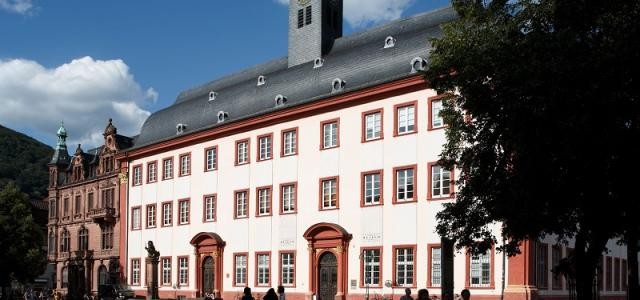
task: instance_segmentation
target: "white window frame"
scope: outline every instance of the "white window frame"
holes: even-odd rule
[[[156,226],[156,206],[154,205],[149,205],[145,208],[147,208],[147,228],[155,228]]]
[[[137,230],[141,229],[141,212],[142,208],[140,207],[134,207],[132,213],[132,230]]]
[[[179,272],[179,284],[180,286],[184,286],[188,285],[189,269],[189,261],[187,257],[180,257],[178,258]]]
[[[209,171],[216,170],[217,168],[217,147],[213,147],[206,150],[206,170]]]
[[[141,267],[141,263],[139,259],[133,259],[132,262],[132,275],[131,284],[134,285],[140,285]]]
[[[441,100],[434,100],[432,101],[431,102],[431,126],[433,129],[442,127],[444,126],[444,122],[443,118],[439,115],[440,112],[443,108],[443,101]]]
[[[442,267],[441,263],[442,253],[442,247],[430,247],[431,254],[430,269],[430,280],[429,284],[433,287],[439,287],[442,282]]]
[[[270,286],[270,267],[271,263],[269,254],[256,254],[257,269],[256,273],[257,279],[256,286]]]
[[[484,253],[486,254],[479,254],[477,255],[471,254],[469,268],[469,281],[470,287],[489,287],[491,283],[491,259],[490,254]]]
[[[133,169],[133,174],[134,176],[133,181],[133,185],[141,185],[142,183],[142,167],[141,165],[139,166],[135,166]]]
[[[248,216],[248,192],[246,191],[238,191],[240,192],[235,192],[235,212],[236,218],[247,218]]]
[[[396,202],[408,202],[412,201],[416,198],[415,191],[415,168],[396,169],[396,190],[394,191],[396,194]],[[408,197],[410,193],[411,197]],[[409,172],[411,173],[409,176]]]
[[[325,179],[321,181],[321,187],[322,191],[321,194],[322,198],[321,199],[322,203],[321,205],[322,209],[333,209],[337,208],[338,193],[337,188],[337,178],[333,178],[329,179]]]
[[[449,197],[451,193],[451,171],[441,166],[437,165],[433,165],[431,168],[431,194],[433,198]]]
[[[285,252],[281,254],[281,284],[284,286],[295,286],[295,254],[292,252]]]
[[[153,162],[148,164],[148,182],[156,182],[157,180],[157,162]]]
[[[271,215],[271,189],[269,188],[260,188],[262,189],[258,189],[258,215],[260,216],[264,216]]]
[[[411,133],[415,132],[415,105],[411,104],[411,105],[402,106],[397,108],[397,133],[398,135]]]
[[[370,141],[380,139],[382,136],[382,113],[379,111],[365,114],[364,120],[365,126],[365,141]]]
[[[381,282],[381,261],[380,257],[381,251],[380,249],[365,249],[362,251],[363,267],[363,284],[368,285],[379,286]]]
[[[190,163],[191,163],[190,156],[191,155],[188,154],[180,156],[180,175],[182,176],[186,176],[190,175],[191,170]]]
[[[292,184],[282,185],[282,213],[292,213],[296,211],[296,199],[295,201],[296,193],[296,185]]]
[[[271,159],[273,154],[272,147],[272,140],[273,140],[271,135],[267,135],[259,138],[259,160],[267,160]]]
[[[415,270],[415,254],[414,248],[396,248],[395,254],[396,274],[396,280],[397,286],[413,286],[415,282],[414,274]]]
[[[171,283],[171,258],[166,257],[168,258],[162,258],[162,275],[161,284],[164,285],[170,285]]]
[[[338,134],[339,134],[338,130],[339,130],[337,121],[333,121],[326,123],[322,124],[323,128],[323,149],[333,148],[338,146]]]
[[[164,203],[162,204],[163,216],[163,226],[171,226],[172,224],[173,215],[172,212],[172,203]]]
[[[243,164],[247,164],[249,161],[249,142],[247,140],[243,141],[237,142],[236,147],[237,155],[236,160],[236,164],[240,165]]]
[[[234,281],[236,286],[246,286],[247,284],[248,272],[247,274],[248,262],[248,256],[244,254],[240,255],[236,255],[234,256],[235,264],[234,277]]]
[[[190,220],[190,200],[180,200],[179,203],[179,225],[189,224]]]
[[[215,194],[210,196],[205,196],[204,201],[205,201],[204,208],[205,212],[204,219],[205,222],[211,222],[215,221],[216,217],[215,215],[216,209],[216,198]]]
[[[377,205],[381,203],[382,195],[381,196],[382,178],[381,173],[375,172],[377,173],[369,173],[364,175],[363,181],[364,193],[363,197],[365,198],[363,202],[365,206],[372,205]],[[377,182],[377,187],[375,186]]]
[[[283,156],[294,155],[297,153],[297,131],[295,130],[288,130],[290,131],[285,131],[283,134]]]
[[[173,159],[164,159],[163,162],[163,179],[169,179],[173,178]]]

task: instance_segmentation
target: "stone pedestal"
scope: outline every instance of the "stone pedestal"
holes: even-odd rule
[[[147,299],[151,300],[152,299],[159,299],[158,292],[158,271],[159,257],[147,257],[145,260],[147,279]]]

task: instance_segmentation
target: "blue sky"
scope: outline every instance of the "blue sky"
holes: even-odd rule
[[[102,1],[70,0],[58,1],[30,0],[0,0],[0,124],[27,134],[49,145],[55,145],[55,131],[63,119],[70,135],[68,144],[82,143],[84,150],[101,142],[101,132],[110,116],[122,134],[136,134],[148,114],[170,105],[180,91],[269,60],[285,56],[287,49],[287,9],[286,0],[199,0],[179,1],[175,0],[135,1],[116,0]],[[450,0],[345,0],[345,35],[401,18],[448,5]]]

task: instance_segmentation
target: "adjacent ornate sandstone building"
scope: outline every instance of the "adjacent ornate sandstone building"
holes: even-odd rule
[[[132,142],[131,138],[116,134],[117,130],[110,119],[104,131],[104,145],[86,152],[78,145],[72,157],[68,155],[66,144],[67,133],[62,125],[57,133],[58,140],[54,155],[49,165],[50,182],[49,187],[48,262],[55,265],[56,275],[54,287],[69,297],[79,299],[85,294],[95,294],[100,284],[119,282],[123,268],[119,263],[120,247],[119,231],[121,219],[119,207],[125,204],[120,201],[119,193],[120,185],[115,155],[120,151],[131,146]]]

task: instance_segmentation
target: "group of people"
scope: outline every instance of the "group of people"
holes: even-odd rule
[[[469,300],[470,298],[470,291],[467,289],[463,289],[460,295],[455,294],[454,300]],[[418,290],[417,300],[430,300],[431,298],[430,299],[429,293],[427,289],[422,289]],[[399,299],[402,300],[414,300],[414,299],[411,295],[411,289],[406,287],[405,291],[405,295],[404,295]]]
[[[285,297],[285,291],[283,286],[278,286],[277,289],[277,294],[275,289],[274,288],[270,288],[262,299],[263,300],[286,300]],[[251,288],[247,287],[245,287],[243,291],[243,295],[241,299],[242,300],[256,300],[252,295]]]

